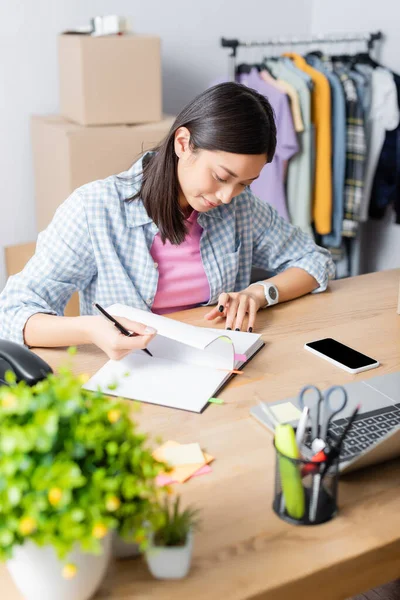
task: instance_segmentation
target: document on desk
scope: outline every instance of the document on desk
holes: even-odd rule
[[[95,391],[99,388],[103,393],[155,404],[200,413],[208,403],[209,398],[215,397],[232,376],[232,371],[240,368],[265,344],[259,334],[198,327],[155,314],[119,304],[115,304],[107,308],[108,312],[116,317],[123,317],[143,323],[156,329],[158,333],[148,346],[153,356],[151,357],[139,350],[133,352],[119,361],[110,360],[84,385],[84,389]]]

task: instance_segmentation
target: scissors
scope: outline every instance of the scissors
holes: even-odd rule
[[[315,385],[307,385],[301,391],[299,395],[299,403],[302,411],[306,405],[309,409],[309,417],[311,421],[312,449],[315,452],[322,450],[326,445],[329,427],[333,417],[343,410],[347,404],[348,398],[346,390],[341,386],[332,386],[323,394]],[[331,398],[335,392],[340,393],[341,399],[341,403],[333,405]],[[313,391],[313,395],[312,399],[305,402],[305,397],[308,391]],[[312,395],[308,393],[308,398]]]

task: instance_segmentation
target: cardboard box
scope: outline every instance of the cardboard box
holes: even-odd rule
[[[7,276],[10,276],[20,272],[24,268],[26,264],[34,254],[35,252],[36,243],[34,242],[24,244],[11,246],[5,248],[5,256]],[[80,313],[79,308],[79,297],[77,292],[75,292],[67,304],[64,313],[65,316],[79,316]]]
[[[35,186],[36,210],[37,225],[39,232],[49,224],[58,206],[78,187],[89,182],[122,172],[130,167],[142,153],[154,147],[167,135],[174,121],[174,117],[167,117],[157,123],[135,126],[124,125],[120,126],[84,127],[66,120],[59,116],[33,116],[31,124]]]
[[[82,125],[135,124],[158,121],[162,119],[162,93],[160,37],[128,34],[97,37],[85,35],[61,34],[59,38],[59,57],[60,111],[63,116]]]

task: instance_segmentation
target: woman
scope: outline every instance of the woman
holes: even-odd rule
[[[145,347],[157,332],[140,324],[121,318],[121,323],[139,336],[125,337],[105,318],[93,314],[93,301],[106,307],[116,302],[162,313],[203,305],[215,305],[205,316],[211,322],[218,317],[225,317],[227,329],[242,329],[247,315],[247,329],[252,332],[257,311],[278,301],[286,301],[313,291],[324,291],[335,270],[330,255],[299,230],[280,218],[275,210],[255,197],[248,187],[259,175],[265,164],[272,161],[276,144],[276,130],[271,106],[265,97],[239,83],[223,83],[202,93],[180,113],[166,138],[153,153],[147,153],[125,173],[85,185],[74,192],[59,208],[47,229],[39,235],[36,252],[22,272],[10,278],[0,298],[0,336],[31,346],[50,347],[94,343],[113,359],[119,359],[133,350]],[[62,317],[66,303],[75,290],[80,290],[81,317]],[[250,285],[251,266],[278,272],[266,282]]]

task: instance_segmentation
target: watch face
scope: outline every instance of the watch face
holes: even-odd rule
[[[272,300],[276,300],[277,298],[277,293],[275,288],[271,286],[268,290],[269,295]]]

